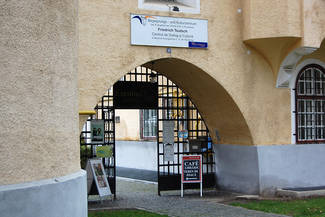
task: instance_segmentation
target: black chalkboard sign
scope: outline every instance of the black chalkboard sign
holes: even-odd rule
[[[114,95],[113,102],[115,109],[157,109],[158,105],[158,84],[156,83],[143,82],[125,81],[119,81],[114,84],[113,89],[113,97]]]
[[[182,182],[185,183],[198,183],[202,182],[202,160],[200,155],[193,155],[191,156],[183,156],[182,161]]]

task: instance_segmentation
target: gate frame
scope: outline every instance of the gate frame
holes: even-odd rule
[[[162,74],[145,67],[141,66],[123,76],[119,81],[150,82],[157,82],[158,86],[157,99],[158,97],[158,107],[156,108],[157,126],[156,138],[157,144],[157,167],[158,189],[158,195],[161,196],[161,191],[176,190],[181,190],[181,157],[184,155],[198,154],[202,156],[202,171],[206,165],[206,172],[203,172],[203,187],[216,187],[216,181],[214,155],[212,148],[212,141],[207,127],[203,119],[195,105],[183,90],[178,87],[175,83]],[[102,98],[101,102],[95,106],[96,115],[91,116],[86,123],[93,119],[104,119],[104,145],[113,145],[113,160],[108,158],[103,158],[103,162],[108,178],[112,193],[116,199],[116,160],[115,137],[115,108],[113,104],[114,98],[112,86]],[[173,120],[175,121],[176,135],[177,139],[173,145],[177,144],[176,152],[174,151],[174,156],[176,155],[177,163],[164,162],[163,158],[162,127],[162,122],[166,120]],[[180,121],[186,122],[186,126],[189,138],[196,139],[200,136],[207,145],[206,151],[194,152],[184,151],[184,144],[188,144],[188,141],[180,140],[177,135],[180,128]],[[86,143],[82,144],[82,140],[87,139],[90,132],[87,128],[88,125],[86,124],[86,130],[81,132],[80,137],[80,146],[86,145],[86,155],[81,154],[81,159],[95,156],[94,147],[99,144]],[[196,183],[186,185],[186,189],[191,189],[200,187]],[[159,96],[159,88],[168,90],[164,97],[164,92]],[[176,117],[169,117],[170,111],[175,112],[176,109]],[[180,118],[179,111],[183,111],[182,116],[186,118]],[[90,154],[88,154],[87,145],[90,145]],[[173,105],[173,100],[176,100],[176,106]],[[182,144],[183,151],[180,150],[180,144]],[[174,89],[176,92],[176,96],[173,96]],[[199,122],[202,126],[199,130]],[[164,107],[163,101],[167,102]],[[179,105],[181,100],[183,105]],[[164,113],[168,117],[163,117]],[[94,193],[94,188],[90,193]],[[140,110],[144,108],[135,108]],[[196,129],[192,128],[196,125]],[[209,149],[209,142],[211,146]],[[171,88],[172,92],[169,91]],[[170,106],[170,101],[172,106]]]

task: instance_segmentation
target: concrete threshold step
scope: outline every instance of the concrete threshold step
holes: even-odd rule
[[[261,199],[259,195],[241,195],[234,197],[237,199],[252,200],[260,200]]]
[[[312,197],[319,196],[325,196],[325,186],[318,186],[314,187],[310,187],[292,188],[288,188],[278,189],[276,192],[277,195],[281,197],[285,197],[300,198]]]

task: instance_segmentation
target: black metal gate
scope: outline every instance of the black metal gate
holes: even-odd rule
[[[212,147],[212,142],[207,128],[203,120],[196,107],[187,95],[174,83],[165,76],[145,67],[138,67],[126,74],[119,82],[145,82],[156,83],[158,87],[157,95],[158,105],[155,109],[157,118],[156,122],[157,126],[157,159],[158,192],[159,196],[161,191],[174,190],[180,189],[181,183],[181,160],[183,155],[197,154],[202,155],[203,163],[203,187],[213,187],[216,185],[215,174],[215,165]],[[115,110],[114,103],[113,88],[110,88],[96,107],[96,114],[89,118],[80,136],[81,154],[81,166],[84,168],[86,160],[95,156],[95,148],[98,144],[91,143],[90,138],[90,123],[91,119],[100,119],[104,120],[105,127],[104,134],[104,143],[100,145],[111,145],[113,148],[113,157],[103,159],[103,163],[107,174],[112,193],[116,196],[116,187],[115,130]],[[164,121],[174,121],[174,161],[164,161],[163,126]],[[184,188],[198,188],[199,184],[186,184]],[[178,132],[188,133],[188,138],[182,138]],[[196,149],[193,149],[192,144],[200,144]]]

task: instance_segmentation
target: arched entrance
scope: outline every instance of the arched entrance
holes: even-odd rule
[[[212,147],[212,140],[210,136],[209,131],[203,119],[198,110],[187,94],[174,83],[164,75],[144,66],[140,66],[125,75],[109,89],[95,108],[96,114],[89,118],[80,136],[81,154],[82,167],[85,167],[85,163],[88,158],[96,157],[95,150],[97,146],[112,146],[113,154],[111,158],[103,158],[103,164],[106,170],[112,192],[116,197],[116,125],[115,127],[116,118],[115,113],[116,109],[145,109],[151,111],[146,113],[151,114],[151,125],[156,125],[151,128],[150,134],[154,133],[157,143],[157,161],[158,195],[161,191],[174,190],[178,190],[181,186],[181,160],[183,155],[197,154],[202,155],[203,175],[203,187],[214,187],[216,183],[215,165]],[[90,123],[95,119],[104,120],[104,141],[101,143],[92,140],[91,135]],[[172,159],[166,157],[167,149],[165,139],[166,136],[173,136],[173,154]],[[173,128],[173,135],[165,135],[164,126],[171,123]],[[198,188],[199,184],[187,184],[185,188]],[[141,131],[145,131],[144,126],[141,126]],[[150,64],[154,69],[154,61]]]

